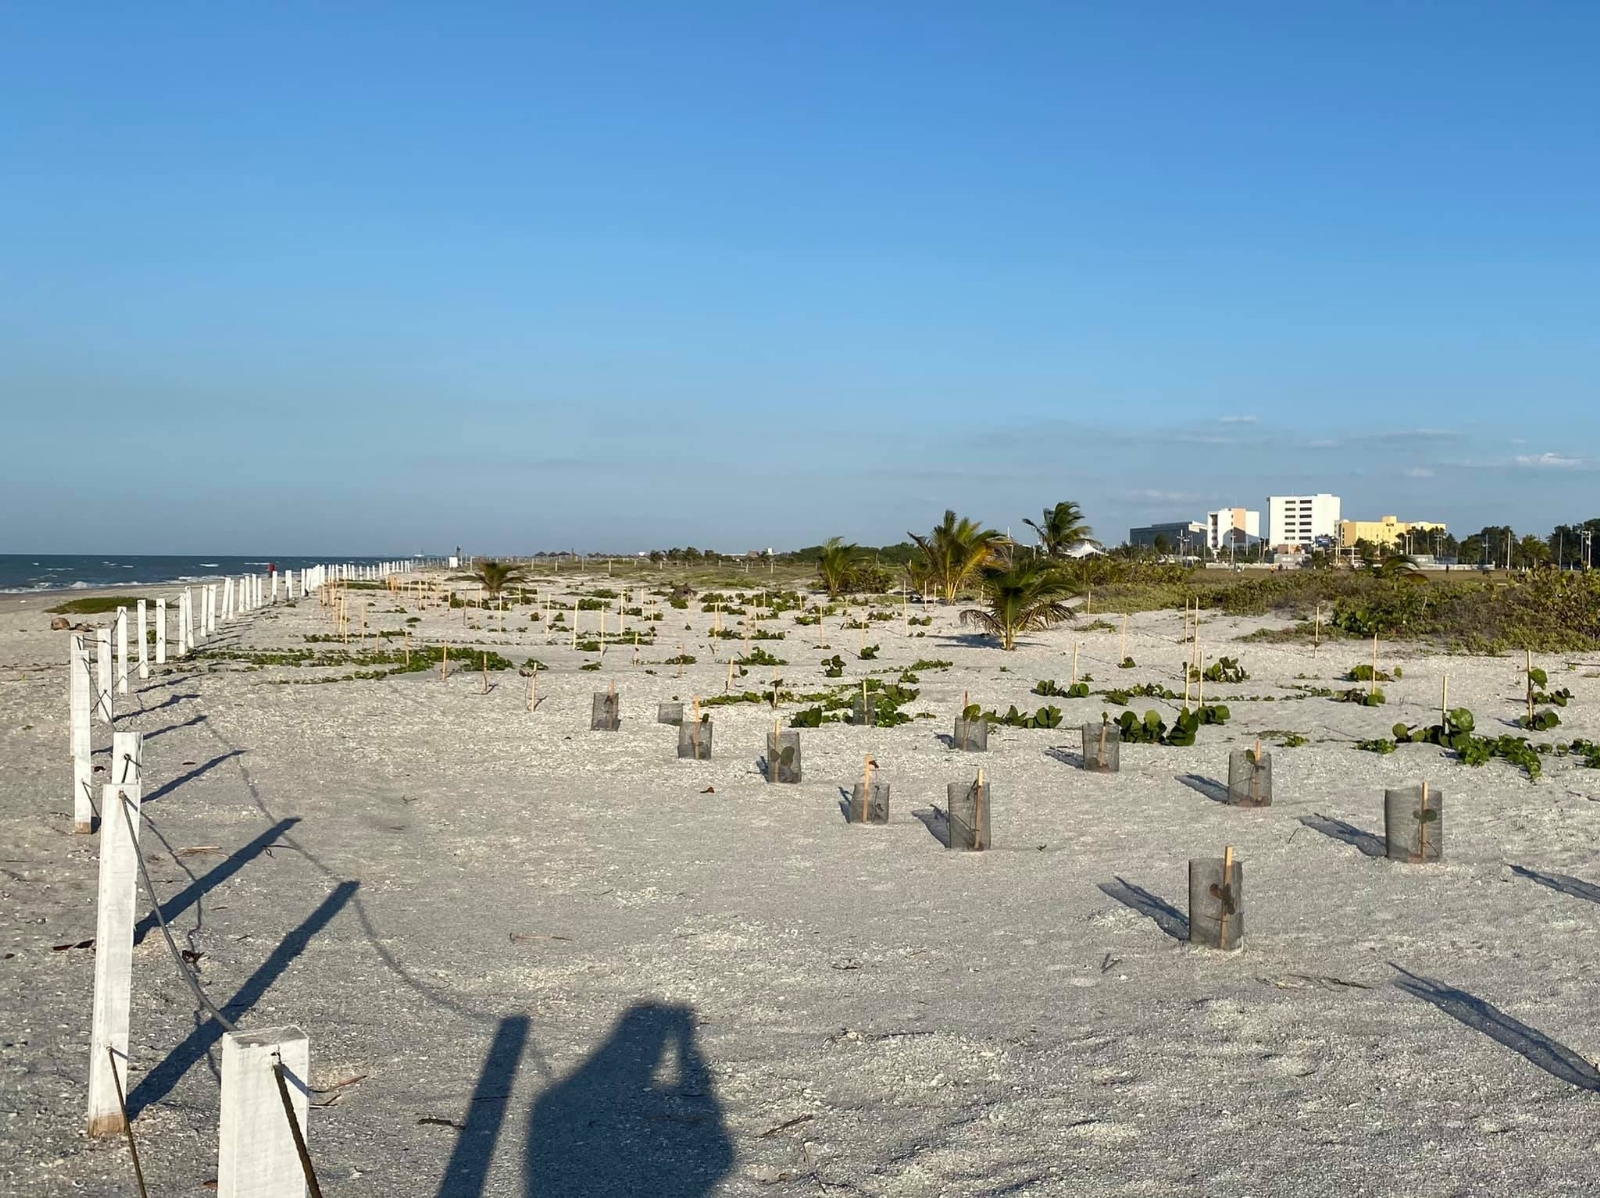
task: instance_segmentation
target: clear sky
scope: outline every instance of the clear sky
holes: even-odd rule
[[[1600,4],[1443,2],[841,3],[427,4],[13,4],[0,9],[0,552],[350,552],[795,546],[835,534],[875,544],[933,524],[948,505],[1003,528],[1066,497],[1113,543],[1134,523],[1183,518],[1283,491],[1336,491],[1348,516],[1447,519],[1459,532],[1500,521],[1534,532],[1600,512]]]

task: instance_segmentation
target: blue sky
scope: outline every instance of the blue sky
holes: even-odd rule
[[[1078,500],[1101,535],[1288,491],[1340,492],[1347,516],[1445,519],[1463,530],[1505,520],[1528,532],[1600,512],[1600,7],[1593,4],[683,3],[667,5],[17,5],[0,12],[0,407],[6,414],[0,551],[337,552],[756,546],[897,539],[955,507],[1003,528],[1064,497]]]

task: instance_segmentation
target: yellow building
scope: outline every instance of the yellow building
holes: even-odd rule
[[[1420,539],[1426,534],[1445,533],[1447,529],[1445,523],[1426,521],[1399,521],[1394,515],[1386,515],[1377,521],[1341,520],[1339,527],[1341,548],[1349,549],[1354,547],[1358,541],[1364,540],[1378,546],[1388,547],[1399,546],[1404,549],[1407,534]],[[1424,544],[1418,543],[1413,547],[1420,551],[1424,548]]]

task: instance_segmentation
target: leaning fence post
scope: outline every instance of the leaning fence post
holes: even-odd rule
[[[291,1109],[301,1136],[305,1135],[309,1103],[309,1041],[298,1027],[288,1026],[248,1032],[227,1032],[222,1037],[221,1083],[217,1187],[218,1198],[305,1198],[306,1180],[274,1067],[281,1064]]]
[[[98,1137],[122,1134],[126,1126],[118,1093],[118,1074],[127,1075],[132,952],[138,864],[137,857],[141,787],[136,783],[120,785],[113,783],[103,787],[97,920],[87,1119],[87,1135]],[[121,1064],[113,1073],[114,1062]]]
[[[87,640],[81,633],[71,635],[69,666],[70,747],[73,763],[73,805],[75,833],[87,834],[93,831],[92,769],[91,695],[93,684]]]

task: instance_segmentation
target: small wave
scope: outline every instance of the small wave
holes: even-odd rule
[[[81,580],[71,582],[69,589],[90,589],[90,583]]]
[[[201,567],[210,568],[219,568],[219,563],[212,563],[202,562],[198,563]]]

